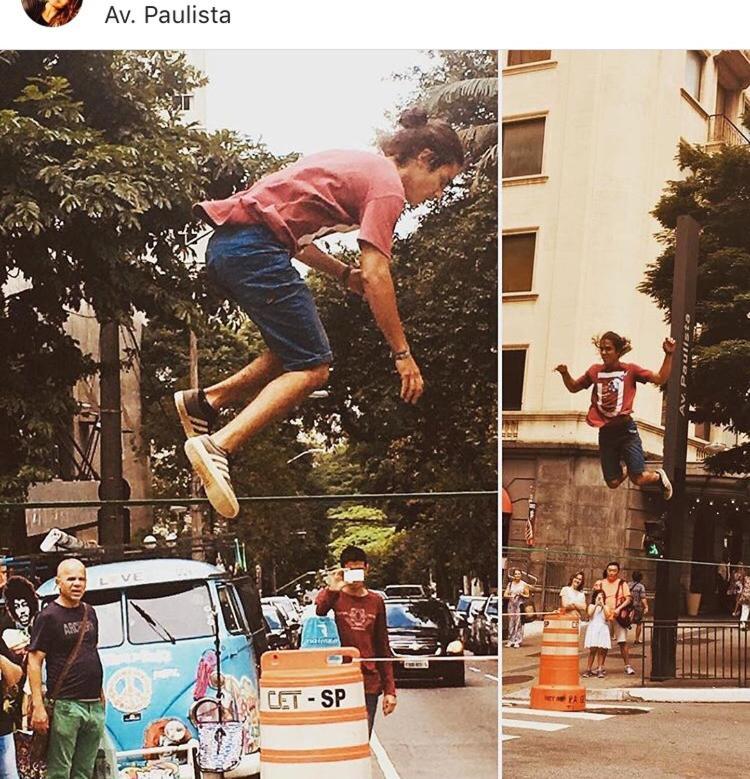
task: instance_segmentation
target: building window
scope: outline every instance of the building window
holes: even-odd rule
[[[187,94],[173,95],[173,105],[176,110],[184,112],[190,111],[192,107],[193,95]]]
[[[695,437],[708,441],[710,441],[710,437],[711,423],[707,421],[705,422],[695,423]]]
[[[532,290],[533,273],[536,242],[536,232],[504,235],[502,239],[502,268],[503,274],[502,289],[503,293],[516,292],[528,292]]]
[[[551,50],[508,50],[507,66],[519,65],[548,60],[551,60]]]
[[[526,349],[504,349],[502,356],[502,410],[521,410],[522,402],[526,356]]]
[[[503,126],[503,143],[502,147],[503,167],[503,178],[537,175],[542,173],[542,166],[545,124],[545,117],[506,122]]]
[[[692,97],[699,101],[701,97],[702,78],[706,59],[705,55],[699,51],[691,50],[687,52],[685,72],[685,89]]]

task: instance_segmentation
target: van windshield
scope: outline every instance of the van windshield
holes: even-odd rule
[[[122,645],[124,639],[121,608],[121,590],[105,590],[103,591],[90,591],[86,593],[84,600],[94,608],[97,617],[99,638],[98,645],[99,649]]]
[[[136,587],[126,590],[129,641],[134,644],[168,643],[170,635],[177,641],[185,639],[213,636],[213,626],[210,612],[211,604],[207,586],[202,582],[180,582],[159,584]],[[155,624],[151,625],[144,614],[149,616]]]

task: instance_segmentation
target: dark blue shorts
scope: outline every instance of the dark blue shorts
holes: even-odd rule
[[[210,279],[229,298],[238,303],[256,325],[270,351],[280,359],[285,370],[295,371],[332,363],[333,356],[327,335],[321,321],[311,292],[291,262],[290,253],[267,228],[261,225],[237,227],[219,227],[209,241],[207,249],[207,271]]]
[[[645,470],[645,460],[641,438],[637,430],[636,423],[631,419],[625,424],[618,424],[614,426],[605,426],[599,429],[599,448],[602,471],[606,482],[620,479],[623,475],[621,463],[625,463],[628,475],[632,476],[642,474]]]

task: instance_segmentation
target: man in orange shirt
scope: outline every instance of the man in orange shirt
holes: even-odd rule
[[[632,676],[635,672],[629,661],[627,638],[627,628],[622,626],[617,620],[617,615],[624,609],[632,603],[632,598],[628,584],[620,576],[620,566],[618,561],[612,561],[606,567],[606,579],[599,580],[594,585],[594,589],[601,589],[605,596],[605,605],[612,610],[611,622],[614,640],[619,644],[621,655],[625,664],[625,673]]]

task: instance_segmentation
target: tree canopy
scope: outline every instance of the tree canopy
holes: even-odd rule
[[[51,478],[56,468],[55,442],[60,429],[76,410],[70,388],[97,368],[63,329],[68,315],[88,303],[101,321],[126,319],[136,310],[176,321],[195,317],[196,305],[207,304],[204,286],[198,282],[199,270],[186,245],[202,228],[192,218],[191,205],[200,198],[225,196],[247,181],[280,163],[262,148],[226,131],[210,135],[181,121],[174,96],[192,93],[202,82],[202,76],[186,62],[183,52],[25,51],[3,53],[0,59],[0,369],[6,378],[0,391],[0,495],[22,497],[29,484]]]
[[[696,318],[698,327],[693,356],[693,370],[690,388],[693,421],[708,421],[745,437],[750,435],[750,229],[750,145],[726,146],[715,152],[681,143],[678,156],[679,168],[687,173],[684,180],[669,182],[653,213],[665,230],[659,235],[665,249],[648,270],[639,289],[654,298],[668,320],[671,301],[677,216],[684,214],[694,217],[701,226],[698,272]],[[707,459],[706,464],[716,472],[750,473],[750,446],[740,438],[740,443]]]

